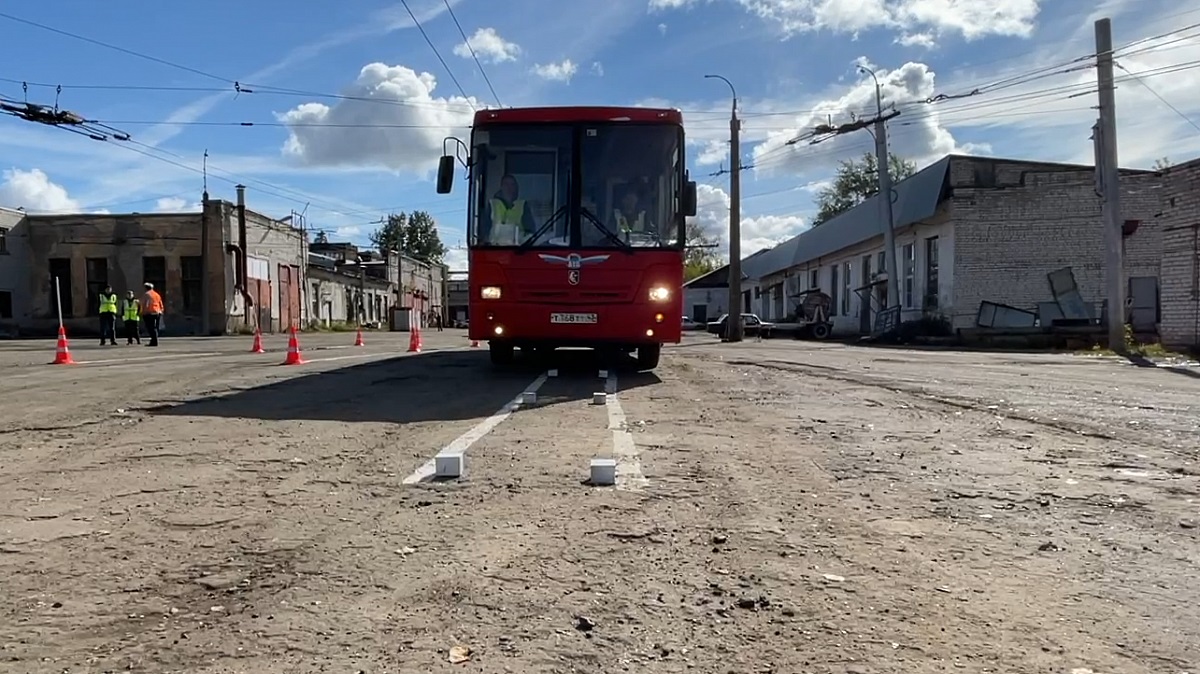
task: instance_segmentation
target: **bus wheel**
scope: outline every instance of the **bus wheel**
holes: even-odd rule
[[[491,361],[495,366],[506,365],[512,362],[514,358],[514,347],[510,344],[492,341],[489,344],[489,352]]]
[[[661,352],[661,344],[653,344],[647,345],[639,346],[637,350],[637,365],[640,370],[651,370],[656,368],[659,364]]]

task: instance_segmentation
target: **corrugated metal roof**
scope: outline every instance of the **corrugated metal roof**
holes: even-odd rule
[[[759,278],[826,256],[882,234],[879,195],[875,195],[851,209],[778,245],[767,253],[757,268]],[[930,218],[935,214],[945,186],[952,156],[947,156],[894,186],[897,198],[893,208],[893,218],[896,229]]]
[[[728,287],[728,263],[696,278],[684,283],[685,287],[707,288]],[[750,256],[742,259],[741,268],[743,279],[756,280],[762,276],[763,261],[767,254],[776,249],[762,249]]]

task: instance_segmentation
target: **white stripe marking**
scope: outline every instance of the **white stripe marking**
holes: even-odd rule
[[[625,414],[620,404],[617,394],[618,384],[616,374],[609,371],[605,384],[606,398],[606,409],[610,428],[613,438],[613,457],[617,462],[617,487],[629,490],[638,490],[648,485],[648,480],[642,473],[639,454],[632,435],[627,431]]]
[[[175,360],[188,358],[214,356],[219,355],[225,355],[227,352],[203,352],[197,353],[168,354],[149,356],[125,358],[117,358],[96,360],[76,361],[76,365],[91,365],[134,362],[152,360]]]
[[[442,455],[464,455],[471,446],[490,432],[521,406],[521,402],[526,394],[536,394],[537,390],[547,381],[547,374],[542,374],[511,401],[505,405],[496,412],[451,442],[437,454]],[[428,479],[434,476],[436,471],[436,459],[430,459],[412,474],[403,480],[403,484],[414,484]]]

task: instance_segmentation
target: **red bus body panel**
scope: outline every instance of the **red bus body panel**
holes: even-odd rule
[[[639,250],[631,254],[620,250],[537,250],[523,251],[477,249],[470,251],[469,335],[471,339],[571,347],[634,346],[641,344],[681,342],[683,251]],[[568,265],[544,260],[541,255],[563,257],[573,252],[584,258],[608,256],[605,260],[581,266],[577,285],[570,284]],[[593,313],[598,316],[595,324],[551,324],[551,313]],[[649,295],[653,287],[670,288],[671,298],[662,302],[651,301]],[[500,300],[481,299],[482,287],[500,287]],[[495,334],[497,325],[503,329],[502,335]]]

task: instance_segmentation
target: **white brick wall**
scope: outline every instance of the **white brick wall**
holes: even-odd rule
[[[1176,347],[1194,347],[1200,344],[1200,251],[1200,159],[1173,167],[1164,175],[1160,219],[1163,235],[1160,269],[1160,298],[1162,310],[1160,329],[1160,338],[1164,344]]]
[[[1072,267],[1084,300],[1097,306],[1104,298],[1104,244],[1100,201],[1094,190],[1094,173],[1090,170],[1046,171],[1034,165],[1015,172],[1009,165],[995,171],[999,189],[956,188],[952,202],[955,233],[953,324],[958,328],[973,326],[980,302],[987,300],[1035,311],[1037,302],[1053,300],[1047,274],[1063,267]],[[1122,220],[1141,220],[1137,233],[1125,238],[1125,276],[1158,276],[1158,261],[1162,240],[1162,224],[1156,217],[1161,196],[1160,179],[1151,174],[1122,177]]]

